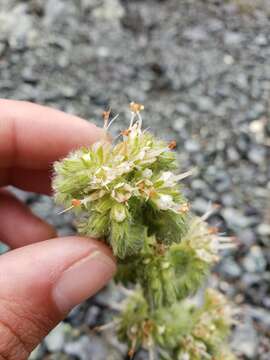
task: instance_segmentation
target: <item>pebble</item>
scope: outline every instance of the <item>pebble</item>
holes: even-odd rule
[[[224,42],[226,46],[238,46],[244,39],[244,35],[240,33],[230,31],[226,31],[224,35]]]
[[[61,323],[51,331],[47,336],[44,341],[46,345],[48,350],[52,352],[56,352],[62,350],[66,341],[66,338],[71,331],[72,329],[70,325],[65,323]]]
[[[97,323],[100,316],[100,312],[101,312],[100,308],[98,306],[92,305],[88,310],[85,316],[85,323],[90,327],[94,327]]]
[[[203,198],[199,198],[198,196],[192,203],[192,207],[193,211],[194,211],[202,215],[209,209],[209,201],[208,201]]]
[[[199,26],[191,28],[185,30],[183,34],[184,38],[188,39],[186,40],[197,41],[202,41],[207,40],[207,33],[204,28],[203,28]]]
[[[221,213],[223,217],[228,224],[228,226],[236,230],[240,228],[242,229],[246,228],[252,223],[252,219],[244,215],[240,210],[232,208],[227,207],[221,211]]]
[[[229,278],[234,279],[240,277],[242,273],[242,269],[241,268],[232,258],[226,257],[222,262],[221,266],[221,270],[224,275]]]
[[[254,359],[257,351],[258,345],[258,337],[254,328],[252,322],[250,318],[246,317],[244,322],[238,325],[235,330],[233,334],[232,340],[232,344],[231,345],[235,352],[240,355],[245,356],[249,359]]]
[[[248,154],[248,159],[249,157],[250,161],[257,165],[261,165],[265,162],[266,158],[266,150],[264,147],[260,146],[259,146],[253,145],[255,146],[252,146]]]
[[[249,307],[247,313],[248,311],[249,316],[258,323],[260,323],[261,326],[263,326],[265,332],[269,332],[270,330],[270,315],[269,311],[264,309],[265,308],[253,307]]]
[[[117,350],[113,348],[101,337],[92,334],[91,336],[82,336],[77,340],[73,342],[69,342],[65,344],[64,348],[64,352],[69,355],[78,357],[81,360],[91,360],[89,359],[98,360],[118,360],[122,358],[121,354]]]
[[[267,263],[261,248],[258,246],[252,246],[248,254],[244,257],[243,261],[243,265],[246,271],[253,273],[266,271],[265,270],[267,265]]]
[[[6,45],[5,44],[0,42],[0,57],[4,54],[6,47]]]
[[[191,139],[185,142],[185,148],[188,152],[192,153],[196,153],[196,152],[200,151],[200,144],[195,140]]]
[[[258,224],[257,231],[260,236],[270,236],[270,224],[266,223],[261,223],[259,226]]]

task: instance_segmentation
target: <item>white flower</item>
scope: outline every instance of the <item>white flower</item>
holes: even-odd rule
[[[117,204],[113,206],[111,210],[111,215],[112,219],[118,222],[120,222],[124,221],[127,215],[126,211],[126,207],[124,205],[120,204]]]
[[[86,161],[90,161],[91,160],[90,153],[84,153],[86,154],[82,155],[82,159]]]
[[[117,184],[114,188],[111,195],[117,202],[121,203],[126,201],[130,199],[130,198],[133,194],[133,192],[135,189],[128,184],[126,183],[119,183],[121,184]]]
[[[171,208],[174,204],[172,196],[164,194],[160,194],[157,199],[154,200],[156,204],[160,210],[167,210]]]
[[[97,200],[103,197],[106,193],[106,191],[101,189],[102,190],[98,190],[94,192],[90,195],[83,199],[81,202],[85,205],[89,202]]]
[[[160,180],[164,181],[164,185],[168,187],[171,187],[176,185],[178,181],[182,180],[187,177],[191,175],[193,173],[193,169],[188,171],[181,174],[176,175],[173,173],[169,171],[163,172],[161,176],[160,175]]]
[[[142,173],[142,175],[143,177],[148,179],[151,178],[151,177],[153,173],[151,169],[146,168]]]

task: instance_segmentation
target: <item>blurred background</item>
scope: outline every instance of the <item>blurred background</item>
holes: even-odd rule
[[[128,103],[133,100],[145,104],[144,124],[165,140],[176,140],[180,165],[183,171],[195,166],[198,170],[196,175],[186,181],[186,194],[193,203],[193,210],[199,214],[205,213],[210,202],[221,204],[220,208],[210,220],[228,234],[236,234],[239,244],[237,250],[227,254],[214,271],[209,283],[219,288],[240,308],[240,320],[234,329],[232,345],[242,359],[270,360],[270,98],[270,0],[62,0],[0,0],[0,97],[32,101],[78,115],[101,125],[102,111],[109,106],[121,116],[112,128],[115,135],[128,121]],[[31,356],[32,360],[44,359],[115,360],[127,359],[126,350],[109,334],[97,334],[89,329],[106,322],[110,315],[110,304],[115,301],[117,295],[111,286],[97,296],[73,310],[68,318],[54,330]],[[51,199],[15,190],[17,195],[30,205],[34,212],[56,225],[60,234],[70,234],[73,230],[70,214],[58,215]],[[141,351],[134,359],[139,360],[147,359]]]

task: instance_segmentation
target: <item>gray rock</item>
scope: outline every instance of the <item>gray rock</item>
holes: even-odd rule
[[[200,144],[194,139],[190,139],[185,142],[185,149],[190,153],[194,153],[200,151]]]
[[[40,345],[36,347],[31,353],[29,357],[29,360],[39,360],[44,359],[45,354],[46,352],[43,345]]]
[[[94,305],[92,305],[88,310],[85,316],[85,323],[91,327],[93,327],[97,325],[97,321],[100,315],[101,311],[99,307]]]
[[[196,198],[192,204],[192,208],[193,210],[201,215],[205,213],[209,208],[209,201],[208,201],[203,198]]]
[[[8,251],[9,249],[9,247],[5,244],[1,242],[0,243],[0,255]]]
[[[72,329],[69,324],[61,323],[51,331],[46,337],[44,341],[46,345],[48,350],[51,352],[56,352],[62,350],[64,346],[66,338],[67,338]]]
[[[207,32],[206,31],[203,27],[199,26],[191,28],[185,30],[183,34],[184,38],[188,39],[186,40],[197,41],[203,41],[207,40],[208,36]]]
[[[252,273],[265,271],[267,264],[267,263],[262,250],[259,246],[252,246],[248,254],[244,257],[243,261],[243,265],[246,270],[247,271]]]
[[[259,33],[255,39],[255,43],[260,46],[266,46],[268,43],[267,36],[266,38],[265,34],[261,34],[263,33],[260,34]]]
[[[122,358],[121,354],[117,350],[113,348],[101,337],[94,335],[89,336],[84,336],[80,337],[77,341],[66,343],[64,347],[64,351],[66,354],[78,357],[81,360],[118,360]]]
[[[201,96],[197,101],[197,104],[200,111],[204,112],[208,112],[212,110],[214,106],[213,101],[211,98],[205,96]]]
[[[6,45],[5,44],[0,42],[0,57],[4,54],[6,47]]]
[[[119,0],[103,0],[101,6],[95,8],[92,13],[94,17],[104,20],[113,21],[121,19],[124,16],[125,12]]]
[[[224,41],[225,45],[230,46],[239,46],[240,44],[244,39],[244,35],[240,33],[230,31],[226,31],[224,35]]]
[[[263,330],[266,332],[269,332],[270,330],[270,315],[269,311],[264,309],[265,308],[253,307],[250,306],[247,311],[250,317],[262,326],[263,326]]]
[[[234,229],[239,229],[239,228],[243,229],[248,227],[253,221],[252,219],[246,216],[240,211],[234,208],[229,208],[229,207],[222,210],[221,213],[223,217],[228,224],[228,226]]]
[[[232,345],[231,343],[232,348],[237,354],[246,356],[249,359],[254,359],[257,351],[258,345],[258,337],[254,328],[252,322],[250,318],[246,317],[244,323],[238,325],[235,330],[233,334],[232,341]]]
[[[260,146],[252,146],[248,154],[248,157],[254,164],[259,165],[263,164],[266,158],[266,150],[264,147]]]
[[[238,232],[237,236],[240,242],[247,247],[250,247],[256,243],[256,236],[255,232],[248,228],[246,229],[242,229],[242,230]]]
[[[222,274],[223,274],[229,278],[233,278],[232,279],[240,277],[242,273],[241,267],[231,258],[227,258],[223,260],[221,266],[221,270]]]
[[[37,36],[36,30],[34,29],[32,17],[27,13],[27,8],[25,4],[19,4],[8,11],[0,11],[0,39],[8,41],[9,45],[12,49],[17,50],[23,49],[28,46],[31,47]]]
[[[270,224],[264,223],[260,223],[262,224],[258,225],[257,230],[258,234],[261,236],[269,237],[270,235]]]
[[[232,162],[236,162],[239,161],[240,157],[240,156],[237,150],[233,147],[229,147],[227,150],[227,152],[228,160]]]

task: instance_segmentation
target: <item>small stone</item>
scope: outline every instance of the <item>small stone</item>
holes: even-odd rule
[[[173,123],[173,129],[179,132],[181,132],[181,130],[185,127],[186,121],[186,119],[181,117],[178,117]]]
[[[200,26],[196,26],[198,27],[193,27],[185,30],[183,34],[184,37],[189,40],[194,41],[202,41],[207,40],[208,36],[207,31],[206,33],[205,29]]]
[[[264,331],[266,332],[270,331],[270,315],[269,311],[259,307],[249,307],[248,312],[251,318],[260,324],[260,327],[263,327]]]
[[[44,359],[45,355],[46,350],[45,352],[44,347],[45,346],[40,345],[36,347],[31,353],[29,357],[29,360],[37,360]]]
[[[247,113],[246,117],[250,120],[258,119],[259,117],[263,116],[266,111],[265,105],[261,103],[258,102],[257,101]]]
[[[228,224],[231,228],[236,228],[236,229],[240,228],[242,229],[247,227],[252,223],[252,219],[251,219],[248,217],[247,217],[238,210],[234,208],[226,208],[221,212],[223,217]]]
[[[206,200],[202,198],[196,198],[192,204],[192,210],[199,214],[202,215],[209,209],[209,201]]]
[[[195,179],[191,182],[191,186],[193,190],[201,190],[199,191],[205,190],[207,186],[205,182],[203,180],[199,179]],[[200,197],[199,199],[201,199]]]
[[[191,110],[189,106],[187,104],[183,103],[178,103],[175,108],[176,110],[177,111],[182,114],[185,115],[186,115],[190,114]]]
[[[266,157],[266,150],[264,147],[260,146],[258,146],[254,145],[249,152],[248,155],[249,160],[253,162],[253,163],[257,165],[261,165],[264,161]]]
[[[241,229],[241,230],[238,234],[238,238],[241,243],[242,244],[246,246],[246,247],[250,247],[256,243],[256,236],[255,232],[250,229],[251,228],[247,228],[245,229]]]
[[[100,315],[100,308],[98,306],[92,305],[88,310],[85,316],[85,323],[91,327],[96,326],[97,324],[98,319]]]
[[[265,35],[266,34],[262,34],[262,33],[258,35],[255,39],[255,43],[260,46],[266,46],[268,43],[268,41]]]
[[[198,100],[197,104],[200,111],[204,112],[208,112],[212,110],[214,106],[213,102],[211,98],[205,96],[201,96]]]
[[[224,63],[227,65],[232,65],[234,63],[234,59],[231,55],[227,54],[226,54],[223,59]]]
[[[222,194],[221,197],[222,204],[226,207],[233,207],[235,203],[235,196],[230,192],[228,193]]]
[[[224,259],[221,265],[221,272],[226,276],[233,279],[240,277],[242,272],[241,269],[241,267],[232,259],[234,258],[228,258]]]
[[[5,244],[1,242],[0,243],[0,254],[2,254],[8,251],[9,249],[9,247]]]
[[[263,118],[258,119],[253,121],[249,124],[249,127],[250,131],[256,134],[261,133],[263,132],[267,121],[267,119],[263,117]]]
[[[190,139],[185,142],[185,148],[188,152],[193,153],[200,151],[200,145],[197,141],[193,139]]]
[[[262,236],[270,236],[270,224],[264,223],[260,223],[262,224],[258,225],[257,230],[258,234]]]
[[[66,354],[78,357],[81,360],[87,360],[91,359],[98,360],[118,360],[122,358],[121,354],[107,342],[101,337],[92,334],[91,337],[87,336],[82,336],[77,340],[73,342],[65,343],[64,350]]]
[[[250,359],[254,359],[257,352],[258,342],[258,337],[256,332],[253,326],[251,319],[246,317],[246,319],[244,323],[238,325],[235,330],[232,339],[232,347],[237,354],[247,356],[249,360]]]
[[[232,162],[236,162],[239,161],[240,157],[239,153],[238,152],[235,148],[231,146],[227,150],[227,154],[228,160]]]
[[[243,265],[247,272],[256,273],[265,271],[267,264],[267,263],[261,248],[258,246],[252,246],[249,252],[245,257],[243,260]]]
[[[65,339],[67,334],[71,331],[71,329],[70,325],[63,323],[61,323],[51,331],[47,336],[44,341],[49,351],[54,352],[62,350],[65,343]]]
[[[5,44],[0,42],[0,57],[4,54],[6,47],[6,45]]]
[[[119,0],[102,0],[102,5],[95,8],[92,12],[93,17],[104,20],[109,20],[113,21],[118,20],[124,17],[125,12],[124,9]]]
[[[229,31],[224,34],[224,41],[225,45],[230,46],[235,46],[240,44],[244,39],[244,35],[240,33],[235,32],[231,32]]]

